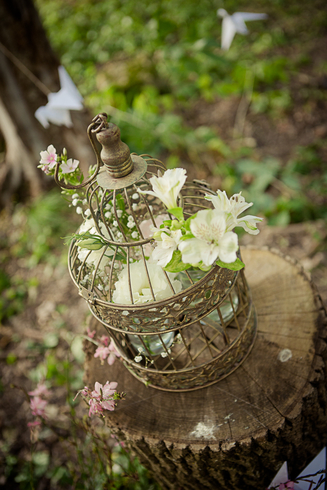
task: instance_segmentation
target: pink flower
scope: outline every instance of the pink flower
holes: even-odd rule
[[[119,354],[113,341],[112,339],[108,348],[110,352],[110,353],[107,360],[108,364],[111,365],[115,362],[116,358],[116,357],[120,357],[120,354]]]
[[[103,397],[106,398],[112,395],[116,392],[116,388],[118,384],[117,382],[111,382],[107,381],[105,385],[102,387],[103,393]]]
[[[103,335],[100,339],[100,341],[103,345],[107,347],[109,343],[109,338],[110,337],[106,336]]]
[[[41,421],[39,420],[35,420],[32,422],[28,422],[27,426],[31,428],[33,428],[41,425]]]
[[[31,399],[30,403],[30,407],[33,415],[36,416],[40,416],[41,418],[45,418],[45,408],[47,405],[49,403],[38,396],[36,396]]]
[[[102,401],[101,404],[102,407],[107,410],[114,411],[115,407],[115,405],[114,400],[109,400],[107,401]]]
[[[35,397],[35,396],[42,397],[42,396],[46,398],[47,397],[51,394],[50,393],[44,383],[39,383],[34,391],[28,392],[29,395]]]
[[[109,356],[110,352],[108,347],[102,346],[98,346],[96,350],[94,356],[95,358],[99,357],[102,362]]]
[[[87,332],[88,338],[89,336],[92,340],[93,339],[96,333],[96,332],[95,330],[91,331],[89,330],[91,329],[87,328]]]
[[[279,486],[279,490],[280,490],[294,489],[294,482],[290,481],[289,481],[285,483],[286,484],[282,483]]]
[[[75,171],[79,164],[79,161],[75,159],[68,159],[66,164],[64,161],[61,165],[61,170],[63,174],[70,173]]]
[[[89,411],[89,416],[93,415],[91,414],[98,415],[102,414],[103,410],[103,409],[100,402],[99,401],[92,398],[89,401],[90,408]]]
[[[41,151],[40,154],[41,158],[40,163],[47,167],[48,169],[52,169],[55,165],[57,160],[57,157],[56,150],[53,145],[49,145],[46,151]],[[43,170],[45,169],[41,167]]]

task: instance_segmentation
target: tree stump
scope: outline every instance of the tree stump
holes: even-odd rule
[[[117,360],[112,366],[100,364],[99,360],[94,358],[94,346],[87,341],[85,368],[87,385],[91,387],[95,382],[118,381],[118,391],[126,392],[126,399],[118,403],[118,407],[106,417],[106,423],[122,439],[128,442],[132,449],[164,489],[213,489],[244,490],[256,488],[265,489],[284,461],[288,461],[290,476],[295,477],[318,453],[327,442],[327,403],[325,382],[326,336],[326,313],[314,286],[299,266],[289,258],[267,249],[243,249],[242,254],[257,313],[258,334],[252,351],[240,367],[225,379],[209,387],[195,391],[178,393],[165,392],[147,387],[139,381]],[[90,328],[97,328],[99,335],[105,334],[104,328],[92,318]]]

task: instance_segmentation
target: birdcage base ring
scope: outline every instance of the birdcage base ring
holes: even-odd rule
[[[160,371],[149,368],[145,368],[125,358],[122,360],[125,366],[133,376],[148,386],[164,391],[175,392],[183,392],[192,391],[204,388],[214,384],[227,377],[239,367],[249,355],[255,342],[257,330],[257,319],[254,305],[251,303],[247,322],[242,332],[229,347],[213,360],[196,367],[174,371]]]

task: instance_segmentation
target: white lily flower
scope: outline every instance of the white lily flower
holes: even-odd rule
[[[174,252],[177,248],[182,234],[181,230],[175,230],[169,231],[170,235],[165,232],[162,232],[160,236],[160,242],[157,238],[157,245],[152,254],[152,259],[157,262],[158,266],[165,267],[171,260]],[[163,231],[151,228],[157,232]]]
[[[225,263],[233,263],[237,258],[236,253],[238,249],[238,238],[236,234],[231,232],[226,232],[226,221],[223,212],[216,210],[204,210],[198,212],[195,218],[191,220],[190,227],[191,231],[195,238],[190,238],[179,243],[178,247],[182,254],[182,262],[187,263],[196,264],[202,261],[204,265],[209,266],[213,264],[218,258]]]
[[[215,209],[221,212],[224,212],[226,217],[226,231],[232,231],[237,226],[243,227],[249,234],[255,235],[259,233],[259,231],[255,223],[260,222],[264,219],[259,217],[250,215],[240,218],[237,217],[254,204],[252,203],[247,203],[241,193],[235,194],[229,199],[228,198],[225,191],[217,190],[217,196],[210,195],[206,195],[205,198],[213,203]]]
[[[139,261],[129,265],[130,269],[130,276],[133,301],[135,304],[139,304],[154,301],[151,291],[148,278],[143,261]],[[169,284],[166,274],[160,266],[156,264],[148,262],[147,267],[156,302],[167,298],[173,295],[173,292]],[[113,302],[120,304],[132,304],[128,278],[128,273],[127,266],[124,266],[124,269],[119,273],[118,280],[115,284],[115,289],[113,293]],[[175,292],[181,291],[182,286],[180,281],[174,279],[175,274],[171,273],[167,273],[168,277]]]
[[[153,176],[150,180],[150,182],[152,185],[153,191],[143,191],[138,188],[138,192],[142,194],[148,194],[158,198],[163,202],[168,209],[172,209],[177,207],[177,198],[179,193],[185,182],[186,178],[186,170],[181,168],[177,168],[173,169],[169,169],[160,177]]]

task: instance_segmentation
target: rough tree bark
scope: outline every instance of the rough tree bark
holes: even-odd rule
[[[87,343],[85,368],[87,386],[94,386],[95,382],[118,381],[118,390],[126,392],[126,399],[120,402],[116,410],[106,417],[106,422],[118,436],[128,443],[164,489],[177,490],[187,489],[246,490],[266,488],[284,461],[288,461],[291,477],[296,477],[327,442],[326,349],[326,313],[314,286],[300,268],[290,259],[268,250],[245,250],[242,254],[257,313],[258,335],[250,355],[238,369],[215,385],[197,391],[182,393],[169,393],[146,387],[129,373],[122,363],[117,360],[112,366],[102,365],[94,357],[94,344]],[[97,328],[100,336],[105,329],[93,318],[90,328]]]
[[[50,181],[37,167],[40,151],[45,149],[51,143],[60,151],[66,146],[69,155],[80,160],[83,171],[91,164],[95,163],[93,154],[86,135],[86,129],[91,119],[86,110],[72,114],[74,126],[69,129],[64,126],[59,127],[51,124],[48,129],[44,129],[34,116],[35,109],[47,103],[46,89],[54,93],[60,89],[58,72],[59,60],[52,49],[32,0],[1,0],[0,5],[0,16],[1,20],[0,39],[0,129],[4,142],[5,150],[4,161],[0,162],[0,207],[11,202],[13,194],[36,196],[44,189]]]

